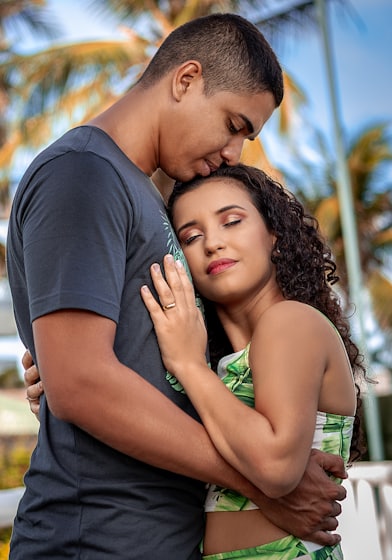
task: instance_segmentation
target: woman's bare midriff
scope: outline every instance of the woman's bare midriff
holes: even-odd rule
[[[287,533],[271,523],[259,510],[248,510],[250,511],[228,512],[212,512],[206,514],[206,528],[204,542],[204,554],[206,555],[253,547],[272,542],[288,535]]]

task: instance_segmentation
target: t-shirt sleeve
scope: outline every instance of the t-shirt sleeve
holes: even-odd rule
[[[121,296],[123,290],[127,243],[132,219],[132,206],[121,181],[109,162],[92,153],[69,152],[47,163],[37,171],[25,193],[21,209],[25,271],[30,304],[31,321],[42,315],[61,309],[81,309],[95,312],[118,322]]]

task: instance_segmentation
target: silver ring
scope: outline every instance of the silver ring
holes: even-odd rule
[[[174,308],[176,305],[176,303],[174,302],[171,303],[163,306],[164,311],[165,310],[168,310]]]

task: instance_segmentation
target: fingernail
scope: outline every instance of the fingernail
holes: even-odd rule
[[[176,267],[181,269],[182,267],[183,269],[183,265],[182,261],[178,260],[176,260],[175,263]]]
[[[158,272],[160,271],[160,267],[159,264],[155,263],[153,264],[152,265],[152,269],[155,271],[153,272]]]
[[[172,256],[174,255],[168,254],[165,256],[165,260],[170,263],[174,262],[174,257]]]

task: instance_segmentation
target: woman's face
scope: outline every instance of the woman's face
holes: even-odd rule
[[[272,290],[276,294],[277,288],[275,276],[275,267],[271,261],[271,254],[276,237],[268,231],[263,219],[254,205],[250,196],[239,181],[228,178],[213,178],[204,180],[201,185],[179,197],[175,203],[173,210],[173,223],[186,258],[196,287],[201,295],[214,302],[226,306],[231,304],[246,303],[259,295],[261,290]]]

